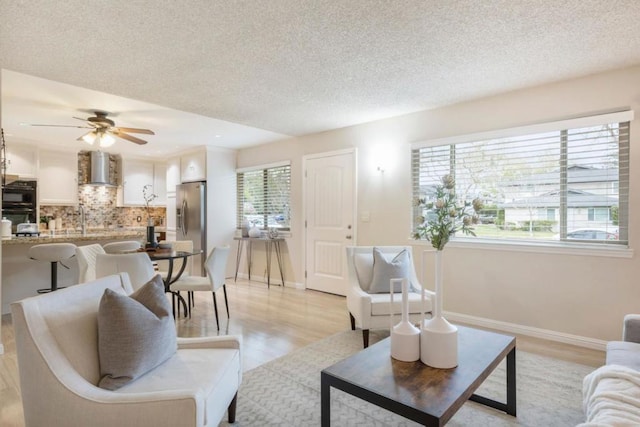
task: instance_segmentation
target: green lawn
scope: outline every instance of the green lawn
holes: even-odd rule
[[[531,235],[529,231],[517,230],[503,230],[492,224],[479,224],[474,227],[474,231],[477,237],[494,238],[501,238],[538,239],[551,240],[556,233],[545,231],[535,231]]]

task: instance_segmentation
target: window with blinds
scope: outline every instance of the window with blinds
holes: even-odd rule
[[[243,171],[237,173],[237,228],[241,229],[243,221],[248,220],[250,224],[261,229],[276,228],[283,230],[290,230],[290,192],[291,172],[289,164]]]
[[[479,213],[479,223],[474,227],[477,238],[514,240],[559,241],[581,244],[628,244],[629,150],[629,121],[610,121],[599,124],[597,119],[583,120],[576,119],[554,124],[573,126],[517,135],[512,129],[509,136],[484,138],[441,144],[436,142],[413,145],[412,156],[413,197],[431,198],[435,186],[443,175],[450,174],[454,177],[456,194],[459,201],[471,200],[477,197],[484,201],[484,207]],[[632,119],[632,111],[600,116],[604,119]],[[414,206],[413,218],[429,218],[429,213]],[[583,123],[589,125],[574,127]]]

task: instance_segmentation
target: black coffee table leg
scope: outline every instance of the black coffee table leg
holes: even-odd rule
[[[507,375],[506,379],[507,385],[507,396],[506,413],[513,416],[516,416],[516,349],[515,347],[507,354]]]
[[[469,400],[503,411],[509,415],[516,416],[516,349],[515,347],[506,355],[506,403],[499,402],[473,393]]]
[[[325,374],[321,372],[321,427],[330,427],[330,386]]]

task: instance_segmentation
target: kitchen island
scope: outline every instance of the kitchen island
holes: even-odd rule
[[[37,295],[37,289],[50,287],[50,263],[31,260],[27,255],[29,248],[37,244],[52,243],[71,243],[81,246],[97,243],[102,244],[115,241],[130,240],[137,240],[144,244],[146,237],[146,228],[132,228],[130,229],[102,229],[93,231],[88,230],[87,234],[58,232],[54,235],[43,235],[35,237],[13,237],[7,240],[2,240],[2,314],[9,313],[11,303],[27,297]],[[78,266],[77,261],[75,257],[58,265],[58,287],[64,287],[74,285],[78,283]]]

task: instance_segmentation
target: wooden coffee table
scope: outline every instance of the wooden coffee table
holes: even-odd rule
[[[468,399],[503,411],[516,417],[516,337],[466,327],[458,326],[458,367],[451,369],[434,369],[420,362],[400,362],[390,357],[390,338],[385,339],[321,371],[321,426],[330,426],[330,386],[338,389],[426,426],[443,426]],[[473,394],[476,390],[506,356],[506,403]]]

